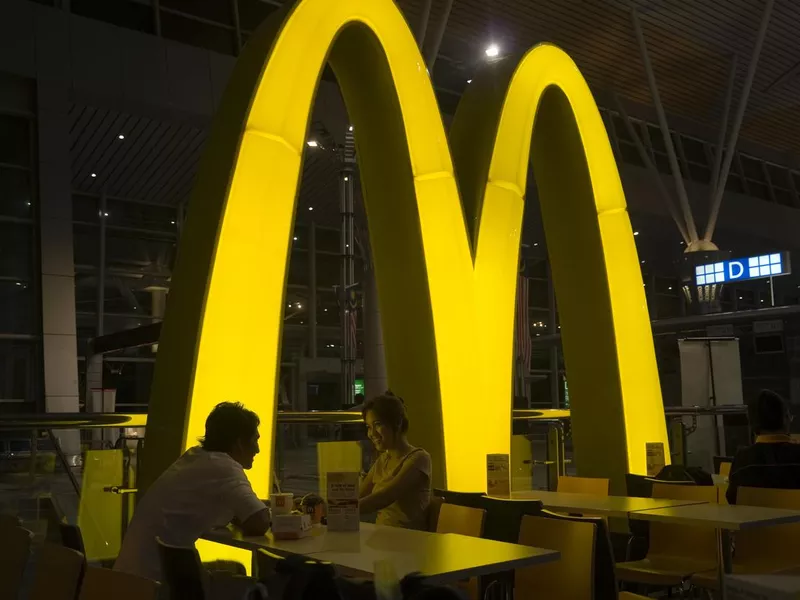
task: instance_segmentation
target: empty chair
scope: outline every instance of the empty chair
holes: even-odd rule
[[[560,476],[558,480],[558,487],[556,491],[561,492],[591,494],[602,496],[608,496],[609,492],[609,479],[605,478],[568,477]]]
[[[70,548],[79,552],[85,556],[85,549],[82,534],[80,528],[76,525],[61,523],[59,526],[59,530],[61,535],[62,543],[65,547]]]
[[[97,567],[88,567],[85,573],[78,600],[156,600],[159,594],[159,583],[148,579],[131,574]],[[181,594],[181,598],[186,597]]]
[[[35,570],[35,576],[29,599],[34,600],[75,600],[84,574],[85,563],[84,556],[78,551],[55,544],[45,542],[38,554]]]
[[[180,590],[180,596],[182,600],[205,600],[206,596],[207,575],[204,570],[199,554],[194,547],[188,548],[174,546],[164,543],[160,538],[156,538],[158,544],[164,582],[170,590]]]
[[[443,503],[440,508],[435,532],[440,533],[454,533],[476,537],[481,537],[484,532],[484,526],[486,515],[486,510],[482,509]]]
[[[21,527],[6,527],[2,532],[2,543],[0,543],[0,600],[17,600],[26,566],[29,560],[31,542],[33,534],[29,531]]]
[[[693,574],[716,569],[716,535],[713,529],[655,522],[651,522],[649,533],[649,549],[646,557],[642,560],[622,562],[617,565],[617,575],[620,580],[649,585],[670,587],[683,585]],[[713,503],[717,502],[717,489],[713,486],[679,485],[656,482],[653,486],[653,497],[677,499]]]
[[[736,547],[732,562],[733,572],[739,574],[755,574],[774,573],[800,569],[800,522],[771,527],[746,530],[736,532],[735,541]],[[800,510],[800,490],[741,487],[737,491],[737,505],[757,506],[795,510]],[[718,589],[718,582],[715,575],[702,573],[694,576],[691,581],[694,585],[708,589]]]

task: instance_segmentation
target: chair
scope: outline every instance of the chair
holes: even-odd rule
[[[167,544],[157,537],[156,540],[158,544],[163,576],[163,580],[170,590],[180,590],[180,596],[182,600],[206,600],[206,581],[207,575],[204,570],[199,554],[194,547],[180,547]]]
[[[620,580],[647,585],[670,587],[681,586],[695,574],[716,569],[716,535],[714,530],[690,526],[651,522],[649,532],[649,548],[645,558],[637,561],[628,561],[617,564],[617,575]],[[717,503],[717,489],[713,486],[675,485],[656,481],[653,485],[653,497]]]
[[[486,510],[482,509],[446,503],[442,503],[440,509],[435,531],[438,533],[455,533],[475,537],[481,537],[484,532],[484,527],[486,516]]]
[[[2,542],[0,546],[0,600],[17,600],[22,582],[25,569],[29,559],[31,542],[33,533],[21,527],[6,527],[2,532]]]
[[[44,543],[38,555],[34,579],[29,598],[33,600],[75,600],[84,574],[85,562],[84,555],[73,549],[50,543]]]
[[[771,527],[740,531],[735,534],[736,549],[732,564],[734,574],[767,574],[800,569],[800,522]],[[737,491],[737,504],[741,505],[800,510],[800,490],[741,487]],[[714,590],[718,589],[718,582],[714,574],[698,574],[690,580],[696,586]]]
[[[65,547],[70,548],[79,552],[85,556],[85,549],[82,534],[80,528],[76,525],[64,523],[59,524],[59,530],[61,535],[62,543]]]
[[[595,550],[597,528],[595,524],[575,517],[559,518],[526,515],[522,517],[518,543],[525,545],[556,550],[561,553],[560,560],[549,563],[515,570],[514,600],[522,600],[528,598],[547,598],[553,600],[577,600],[594,598]]]
[[[609,479],[605,478],[568,477],[560,476],[558,480],[557,492],[561,492],[591,494],[602,496],[609,496]]]
[[[78,600],[107,600],[111,598],[115,600],[156,600],[159,595],[160,583],[131,574],[98,567],[88,567],[84,576]],[[182,592],[180,598],[184,597]]]
[[[715,473],[725,477],[729,476],[732,463],[734,457],[726,456],[714,456],[713,459]]]

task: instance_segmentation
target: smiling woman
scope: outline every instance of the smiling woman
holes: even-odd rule
[[[426,516],[431,494],[431,457],[425,450],[412,446],[406,439],[409,423],[403,399],[388,393],[366,401],[362,412],[367,428],[368,437],[380,454],[363,481],[360,490],[360,510],[362,514],[377,513],[377,524],[416,529],[426,529]]]

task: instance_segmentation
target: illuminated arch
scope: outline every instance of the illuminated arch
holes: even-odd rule
[[[535,47],[509,76],[508,94],[495,105],[488,101],[475,129],[489,134],[490,163],[475,154],[485,178],[464,175],[467,228],[445,133],[422,57],[402,15],[391,0],[301,0],[255,32],[236,65],[207,142],[179,252],[153,385],[142,488],[202,433],[204,417],[222,399],[240,400],[262,417],[262,451],[250,475],[258,494],[269,495],[285,284],[304,145],[313,98],[326,58],[334,69],[355,128],[363,190],[376,269],[390,385],[407,399],[415,442],[428,448],[435,459],[434,483],[456,489],[483,489],[486,452],[508,452],[510,441],[511,377],[515,280],[529,141],[533,129],[535,146],[552,143],[561,159],[587,151],[582,174],[574,156],[565,165],[534,153],[534,163],[554,170],[537,177],[555,272],[576,413],[605,410],[616,459],[640,472],[645,462],[643,441],[666,441],[658,385],[638,265],[617,172],[596,107],[576,67],[553,46]],[[599,295],[591,331],[602,337],[602,355],[591,361],[573,342],[586,320],[577,309],[586,290]],[[479,115],[481,86],[468,93],[454,125],[454,137],[468,137],[463,118],[471,105]],[[595,407],[591,402],[593,378],[609,387]],[[539,100],[543,111],[558,118],[532,128]],[[576,193],[562,205],[552,200],[562,188]],[[631,419],[631,397],[642,404],[637,419]],[[586,237],[567,245],[569,227]],[[555,182],[557,171],[577,178],[573,181]],[[565,91],[560,96],[545,90],[554,83]],[[457,165],[468,165],[469,155],[456,156]],[[583,288],[570,287],[580,273]],[[557,98],[567,96],[574,112]]]

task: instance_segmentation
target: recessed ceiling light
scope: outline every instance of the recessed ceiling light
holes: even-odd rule
[[[639,232],[638,231],[634,231],[633,235],[636,236],[640,235],[639,234]]]
[[[298,239],[295,235],[293,238],[294,241],[297,241]]]
[[[468,79],[467,82],[467,84],[470,84],[472,81],[472,79]]]
[[[354,129],[353,125],[349,125],[348,130],[348,131],[352,132]]]
[[[347,176],[345,176],[344,179],[345,182],[349,181],[349,177]]]
[[[91,173],[91,177],[94,178],[98,177],[97,176],[96,173]]]
[[[313,140],[308,140],[307,145],[310,147],[315,148],[319,146],[319,145],[317,141],[312,139]]]
[[[538,242],[536,242],[532,245],[535,247],[538,247],[539,243],[538,245]]]
[[[485,49],[485,53],[487,57],[493,58],[498,56],[500,52],[500,49],[498,45],[494,43],[492,43]]]
[[[314,208],[310,206],[308,209],[309,211],[313,211],[314,209]]]
[[[125,139],[125,135],[123,134],[119,134],[118,137],[118,139],[123,140]]]
[[[176,223],[175,219],[174,221],[173,219],[171,222],[172,225],[175,225]]]
[[[641,264],[645,264],[645,260],[643,260],[642,259]]]

